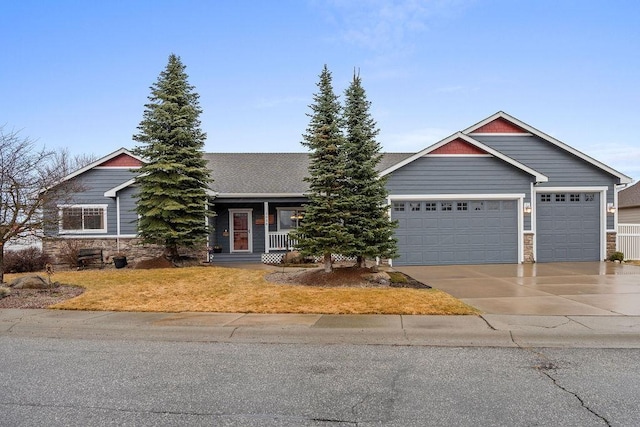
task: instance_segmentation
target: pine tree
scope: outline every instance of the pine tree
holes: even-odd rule
[[[314,102],[310,107],[313,113],[308,114],[310,122],[303,137],[303,145],[310,149],[309,177],[304,178],[309,184],[308,199],[304,219],[296,234],[299,250],[306,255],[322,255],[324,260],[324,268],[327,273],[332,271],[331,253],[346,253],[353,245],[353,240],[343,225],[345,218],[344,192],[342,190],[344,167],[340,153],[344,140],[341,130],[341,108],[332,86],[332,76],[325,64],[317,84],[319,91],[313,96]]]
[[[378,176],[376,168],[381,161],[380,146],[376,139],[379,130],[370,113],[371,104],[367,99],[360,77],[354,73],[353,80],[345,92],[345,106],[343,116],[345,132],[345,140],[342,151],[345,167],[345,179],[343,189],[348,206],[345,224],[346,231],[354,238],[355,246],[344,255],[356,256],[360,267],[364,267],[365,259],[377,257],[394,258],[397,254],[397,242],[393,236],[396,223],[389,220],[388,213],[386,179]]]
[[[143,242],[164,245],[166,255],[173,259],[177,257],[179,247],[195,247],[206,242],[208,231],[204,221],[208,214],[206,188],[210,180],[206,162],[202,154],[206,135],[200,128],[199,116],[202,111],[198,101],[199,96],[188,82],[188,76],[185,72],[185,67],[178,56],[171,54],[166,68],[151,87],[151,93],[136,134],[132,138],[143,145],[135,148],[133,152],[147,161],[139,170],[137,181],[140,187],[136,209],[139,216],[139,233]]]

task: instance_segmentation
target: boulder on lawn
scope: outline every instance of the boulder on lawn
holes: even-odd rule
[[[51,287],[47,280],[46,280],[40,276],[35,275],[31,275],[18,278],[9,283],[9,287],[16,289],[46,289]]]
[[[302,262],[303,258],[299,252],[297,251],[292,251],[284,254],[282,261],[283,264],[298,264]]]

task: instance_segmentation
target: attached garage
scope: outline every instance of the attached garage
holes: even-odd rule
[[[565,192],[549,193],[539,192],[536,197],[537,221],[537,262],[588,261],[598,261],[601,257],[600,252],[601,242],[600,192]]]
[[[518,204],[515,200],[398,200],[392,202],[391,213],[393,219],[399,221],[396,233],[400,257],[394,260],[395,265],[444,265],[465,264],[518,263]]]

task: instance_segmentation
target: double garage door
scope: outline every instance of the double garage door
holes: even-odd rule
[[[398,239],[399,257],[393,262],[398,265],[440,265],[463,264],[518,263],[518,249],[517,202],[513,200],[477,200],[401,201],[392,202],[392,218],[398,221],[396,235]]]

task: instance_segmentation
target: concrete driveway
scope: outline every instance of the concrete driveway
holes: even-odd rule
[[[548,315],[579,315],[610,316],[615,315],[640,316],[640,267],[628,264],[620,264],[600,262],[581,262],[575,263],[515,264],[450,266],[417,266],[395,267],[395,269],[433,287],[444,291],[489,314]]]

